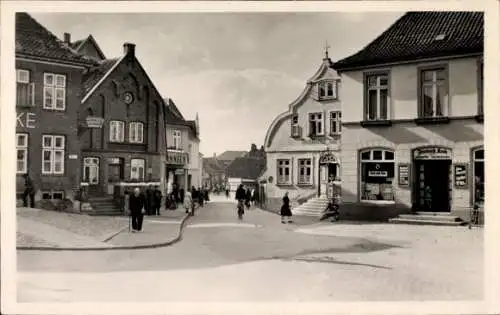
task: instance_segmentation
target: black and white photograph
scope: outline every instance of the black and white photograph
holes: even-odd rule
[[[499,170],[486,161],[496,160],[499,127],[488,120],[497,114],[499,64],[498,3],[407,1],[394,4],[357,1],[287,7],[277,2],[257,7],[245,3],[181,4],[117,1],[59,2],[23,2],[2,4],[2,33],[1,184],[2,212],[2,314],[96,313],[222,313],[225,304],[232,305],[229,312],[310,314],[354,311],[359,312],[400,313],[491,313],[498,308],[490,282],[498,281],[494,252],[495,210],[495,179]],[[144,306],[160,303],[182,303],[186,306]]]

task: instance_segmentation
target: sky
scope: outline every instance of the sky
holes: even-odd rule
[[[229,150],[249,150],[253,142],[259,147],[263,144],[267,129],[276,116],[287,110],[289,104],[297,98],[305,87],[307,81],[321,65],[326,42],[328,42],[330,58],[335,61],[357,52],[388,28],[403,12],[340,13],[336,12],[316,13],[294,13],[96,13],[37,13],[31,15],[62,40],[64,32],[70,33],[73,41],[93,35],[108,59],[123,55],[123,43],[128,42],[136,44],[136,55],[162,96],[172,98],[186,119],[193,119],[198,112],[200,123],[200,151],[206,157]]]

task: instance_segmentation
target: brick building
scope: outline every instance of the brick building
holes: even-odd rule
[[[128,43],[123,44],[124,51],[122,57],[110,59],[99,59],[104,56],[91,36],[78,45],[83,52],[88,52],[92,58],[99,60],[98,64],[85,73],[83,80],[83,95],[78,115],[79,137],[82,153],[82,169],[81,176],[83,185],[88,186],[89,197],[112,195],[116,186],[160,184],[162,168],[162,155],[165,146],[164,131],[163,99],[136,57],[134,44]],[[65,38],[70,42],[70,37],[66,33]]]
[[[81,83],[84,70],[93,64],[93,61],[76,53],[39,23],[26,13],[16,13],[15,55],[16,61],[16,110],[17,114],[16,133],[17,159],[17,174],[16,178],[18,197],[24,189],[23,174],[28,174],[34,181],[36,192],[35,200],[72,198],[74,190],[78,188],[81,176],[80,152],[76,122],[82,94]]]
[[[468,219],[468,211],[474,202],[481,203],[484,197],[483,103],[483,12],[408,12],[378,37],[359,52],[337,62],[333,66],[342,76],[343,101],[342,106],[343,127],[341,148],[342,172],[342,210],[346,216],[363,218],[384,219],[408,212],[430,212],[434,216],[444,214],[448,217]]]

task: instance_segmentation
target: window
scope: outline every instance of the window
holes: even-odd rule
[[[480,204],[484,203],[485,193],[484,182],[485,184],[484,160],[484,149],[478,149],[473,152],[473,171],[474,181],[473,187],[474,191],[473,195],[474,201]]]
[[[419,114],[420,118],[425,118],[446,117],[448,114],[448,95],[445,68],[440,68],[438,69],[429,69],[421,71],[420,104]]]
[[[173,142],[174,148],[180,150],[182,148],[182,144],[181,131],[179,130],[173,130]]]
[[[337,86],[336,81],[328,80],[329,81],[325,81],[319,82],[319,98],[322,99],[336,99],[337,97]]]
[[[129,141],[133,143],[143,143],[143,123],[139,122],[131,122],[129,125]]]
[[[66,106],[66,76],[64,75],[48,73],[44,73],[44,89],[43,108],[46,109],[61,110],[65,110]]]
[[[17,106],[34,106],[35,102],[34,83],[30,83],[30,72],[26,70],[16,69],[16,102]]]
[[[16,138],[17,160],[17,174],[23,174],[27,173],[27,169],[28,149],[28,135],[26,134],[16,134]]]
[[[309,114],[309,134],[310,136],[314,136],[323,135],[323,117],[322,113],[313,113]]]
[[[365,116],[365,120],[386,120],[390,119],[389,111],[389,83],[388,74],[375,74],[373,75],[368,75],[366,78],[366,95]]]
[[[131,162],[131,172],[130,179],[133,180],[137,180],[142,181],[144,180],[145,160],[143,159],[132,159]]]
[[[296,114],[295,113],[292,117],[291,123],[292,133],[292,137],[298,137],[300,134],[299,124],[298,115]]]
[[[65,145],[65,136],[47,135],[42,135],[42,174],[64,174],[64,167]]]
[[[124,122],[122,121],[113,120],[108,124],[110,124],[110,128],[109,135],[110,133],[110,138],[109,138],[111,142],[124,142]]]
[[[478,111],[478,115],[484,115],[483,94],[484,82],[483,84],[484,67],[484,63],[483,58],[481,58],[478,63]]]
[[[393,185],[392,187],[395,175],[395,157],[394,152],[380,149],[362,151],[360,155],[361,177],[361,200],[394,201]]]
[[[90,157],[86,157],[85,159],[84,157],[83,172],[83,182],[85,182],[91,184],[98,184],[99,182],[99,158]]]
[[[311,159],[299,159],[298,162],[299,175],[298,179],[298,183],[301,184],[312,184],[312,163]]]
[[[51,200],[63,200],[64,198],[64,192],[62,191],[42,191],[42,199]]]
[[[341,133],[341,112],[339,111],[332,111],[334,112],[330,112],[330,134],[333,135],[340,135]]]
[[[290,166],[290,160],[278,160],[277,163],[278,174],[277,179],[277,183],[280,184],[291,184],[291,180],[290,173],[291,173]]]

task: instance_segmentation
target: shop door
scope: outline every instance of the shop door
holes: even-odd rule
[[[434,212],[450,212],[450,174],[451,160],[423,160],[415,162],[416,172],[416,196],[419,211]]]
[[[119,158],[112,158],[114,159],[109,159],[108,168],[108,183],[118,182],[123,180],[124,178],[124,174],[123,159]]]

